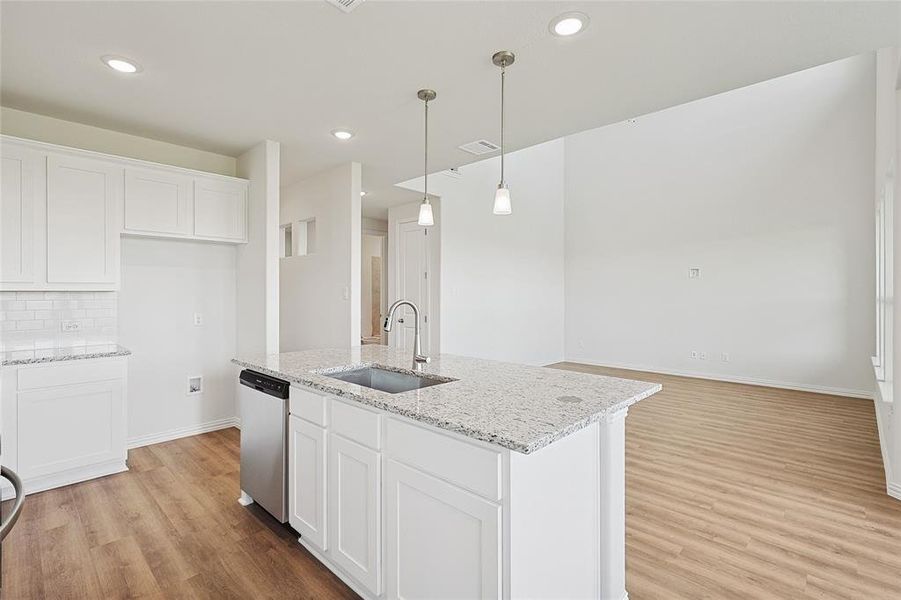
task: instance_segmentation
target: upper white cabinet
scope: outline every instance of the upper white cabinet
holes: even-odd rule
[[[223,176],[204,175],[161,166],[157,168],[125,167],[125,180],[123,234],[169,237],[240,243],[247,241],[247,181]]]
[[[47,282],[51,284],[117,284],[119,277],[119,234],[117,224],[117,211],[122,191],[122,167],[104,161],[64,155],[47,154]]]
[[[248,180],[239,179],[0,135],[0,157],[3,161],[0,176],[0,290],[117,290],[120,278],[120,234],[205,240],[215,242],[242,243],[247,241]]]
[[[38,175],[43,166],[41,156],[18,146],[2,145],[2,170],[0,174],[0,233],[0,281],[5,282],[33,283],[35,278],[34,263],[34,228],[36,187]]]
[[[194,235],[200,238],[216,239],[232,241],[246,241],[247,182],[198,177],[194,181]]]
[[[193,180],[191,176],[178,172],[170,172],[161,170],[127,167],[125,172],[124,231],[138,233],[188,235],[193,234]]]

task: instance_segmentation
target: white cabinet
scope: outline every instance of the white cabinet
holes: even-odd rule
[[[336,434],[330,434],[329,439],[329,488],[328,492],[329,532],[332,560],[375,595],[379,595],[381,590],[380,529],[381,502],[380,453]],[[334,402],[333,407],[341,403]]]
[[[34,279],[34,227],[36,187],[42,159],[39,155],[19,146],[2,145],[2,170],[0,174],[0,232],[0,282],[32,283]]]
[[[386,461],[385,486],[386,519],[385,528],[387,538],[385,563],[387,599],[433,597],[456,598],[500,598],[501,591],[501,507],[449,483],[390,459]]]
[[[201,238],[237,241],[246,241],[247,186],[245,182],[201,177],[195,177],[194,184],[194,236]]]
[[[292,414],[289,418],[288,460],[289,482],[288,502],[289,506],[289,523],[300,533],[303,538],[321,550],[327,549],[326,522],[326,432],[324,428],[310,423]]]
[[[191,176],[180,172],[172,172],[163,170],[127,167],[125,171],[124,210],[123,230],[132,233],[187,235],[193,234],[193,180]]]
[[[2,369],[3,463],[20,473],[28,494],[126,470],[126,359],[121,357],[97,359],[87,359],[6,368]]]
[[[117,284],[119,277],[119,239],[117,212],[122,190],[122,167],[104,161],[60,154],[50,154],[47,158],[47,208],[46,212],[47,284]]]

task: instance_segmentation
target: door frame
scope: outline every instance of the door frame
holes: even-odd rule
[[[388,297],[390,296],[389,277],[388,273],[391,269],[389,254],[389,240],[390,236],[388,222],[374,219],[363,218],[362,235],[376,236],[381,238],[381,247],[382,267],[380,287],[381,287],[380,308],[380,320],[386,314],[388,306]],[[380,334],[381,344],[388,345],[388,334],[382,330]]]
[[[428,322],[420,325],[428,330],[428,347],[422,348],[425,355],[437,355],[441,352],[440,335],[440,255],[441,219],[440,198],[432,197],[431,201],[436,224],[428,228],[429,292]],[[389,208],[388,247],[388,303],[392,303],[398,299],[398,281],[399,257],[397,240],[400,225],[418,220],[420,202],[417,201]],[[388,339],[388,345],[395,346],[398,329],[394,329]]]

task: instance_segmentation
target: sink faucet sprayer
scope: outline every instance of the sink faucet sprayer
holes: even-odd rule
[[[402,305],[407,305],[413,310],[415,322],[414,325],[414,355],[413,357],[414,363],[426,363],[430,362],[430,358],[422,354],[420,335],[420,328],[419,309],[413,302],[406,300],[398,300],[391,305],[385,318],[383,328],[385,332],[390,332],[393,324],[396,309]],[[404,322],[400,318],[399,322]]]

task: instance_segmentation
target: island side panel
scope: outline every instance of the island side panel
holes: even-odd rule
[[[595,423],[528,455],[515,452],[509,452],[508,511],[506,545],[507,572],[504,593],[505,598],[562,598],[575,599],[600,597],[600,529],[600,426]]]
[[[626,571],[625,562],[625,420],[628,410],[624,408],[606,416],[598,425],[599,463],[598,494],[600,569],[600,591],[597,597],[603,600],[628,600],[625,582]]]

